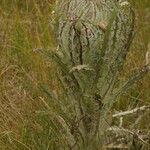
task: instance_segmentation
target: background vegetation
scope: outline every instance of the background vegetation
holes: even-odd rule
[[[56,149],[60,149],[60,145],[65,145],[66,139],[59,132],[59,126],[54,119],[48,119],[57,113],[59,110],[59,105],[65,106],[65,102],[57,102],[51,98],[51,94],[55,97],[60,92],[58,83],[56,79],[56,68],[54,64],[41,56],[38,52],[40,49],[55,50],[56,44],[51,29],[51,25],[53,6],[53,1],[49,0],[1,0],[0,3],[0,149],[5,150],[17,150],[36,149],[41,150]],[[121,79],[126,79],[132,70],[141,66],[145,63],[145,53],[150,47],[150,28],[149,24],[150,16],[150,0],[131,0],[136,10],[137,20],[137,33],[131,48],[132,49],[122,72],[120,76]],[[118,111],[123,110],[128,110],[137,107],[150,104],[150,77],[148,74],[146,77],[135,84],[124,96],[120,97],[118,102],[115,104],[114,109]],[[150,118],[146,114],[135,127],[135,129],[150,129]],[[124,126],[132,126],[133,122],[133,117],[124,120]],[[50,132],[55,128],[55,132]],[[53,91],[53,93],[48,92]]]

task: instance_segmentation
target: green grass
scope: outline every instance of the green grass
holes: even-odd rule
[[[57,150],[65,149],[68,147],[68,143],[73,143],[73,138],[68,132],[67,125],[65,125],[65,121],[70,121],[74,116],[71,106],[67,101],[61,91],[61,87],[56,77],[56,65],[51,61],[39,54],[38,49],[55,50],[56,48],[56,42],[52,33],[50,20],[52,20],[51,13],[53,9],[53,3],[48,0],[38,1],[40,0],[1,0],[0,3],[0,149],[5,150]],[[150,0],[132,0],[134,6],[135,5],[137,16],[137,33],[131,48],[132,49],[122,72],[119,78],[124,80],[129,76],[130,72],[136,68],[140,67],[144,64],[145,54],[147,50],[150,39],[149,35],[150,31],[149,23],[150,17]],[[120,100],[114,105],[114,109],[118,110],[125,110],[132,109],[138,106],[149,105],[150,103],[150,75],[147,75],[145,78],[137,82],[129,91],[119,98]],[[150,120],[147,113],[136,126],[135,129],[144,130],[149,129]],[[132,126],[134,117],[125,118],[124,123],[124,127]],[[57,97],[57,95],[63,95],[63,97]]]

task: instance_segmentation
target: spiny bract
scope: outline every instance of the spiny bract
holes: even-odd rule
[[[128,50],[128,46],[130,38],[132,38],[131,31],[132,33],[133,27],[134,15],[132,9],[130,5],[127,1],[111,0],[57,0],[56,5],[55,14],[57,19],[56,20],[55,28],[56,34],[58,41],[59,49],[63,54],[69,60],[73,66],[84,64],[92,65],[96,63],[101,55],[102,52],[104,39],[106,34],[110,31],[108,38],[108,43],[105,49],[105,62],[109,61],[109,62],[113,63],[113,58],[116,58],[121,51],[124,51],[121,59],[125,57]]]

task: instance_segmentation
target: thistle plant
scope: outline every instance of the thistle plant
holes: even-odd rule
[[[111,109],[117,98],[119,96],[128,90],[135,82],[143,77],[149,70],[148,64],[139,69],[134,71],[126,81],[122,82],[119,81],[119,75],[125,62],[128,53],[135,33],[135,14],[133,8],[127,1],[115,0],[57,0],[56,2],[54,14],[55,19],[54,26],[54,33],[56,36],[58,47],[56,51],[49,53],[50,52],[45,52],[47,56],[50,56],[58,66],[58,78],[62,87],[62,94],[67,102],[66,108],[68,108],[66,112],[64,112],[67,117],[64,118],[63,127],[67,128],[65,135],[72,139],[68,144],[71,149],[94,149],[99,148],[103,145],[105,132],[111,119]]]

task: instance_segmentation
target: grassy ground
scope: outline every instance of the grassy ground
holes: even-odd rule
[[[42,48],[54,50],[56,45],[51,29],[51,13],[53,9],[51,0],[45,0],[41,1],[37,0],[1,0],[0,3],[0,149],[5,150],[17,150],[36,149],[40,150],[59,149],[60,145],[65,144],[65,138],[60,135],[58,125],[53,123],[53,118],[50,122],[48,115],[44,114],[44,110],[49,110],[50,108],[51,115],[60,110],[59,109],[58,104],[46,94],[47,90],[45,89],[50,89],[55,92],[59,92],[59,86],[56,79],[56,72],[55,65],[51,62],[43,58],[37,51]],[[149,24],[150,16],[150,0],[131,0],[136,9],[137,17],[137,33],[131,48],[131,52],[129,55],[123,71],[120,78],[125,79],[130,73],[130,71],[144,64],[145,54],[148,48],[148,44],[150,44],[150,28]],[[138,82],[126,93],[120,99],[113,107],[117,110],[123,110],[132,109],[138,106],[149,105],[150,103],[150,77],[148,74],[146,77]],[[149,128],[150,120],[148,116],[145,116],[136,126],[137,129],[145,129]],[[126,119],[125,126],[132,126],[132,118],[130,119]],[[54,127],[56,132],[50,132]]]

